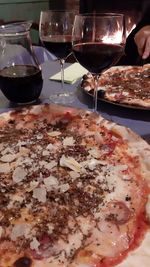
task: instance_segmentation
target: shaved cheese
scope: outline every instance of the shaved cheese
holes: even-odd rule
[[[75,141],[72,136],[70,137],[68,137],[64,138],[63,142],[63,146],[70,146],[74,145]]]
[[[94,159],[91,159],[88,164],[88,168],[92,171],[94,170],[97,164],[99,164],[99,161]]]
[[[7,147],[2,151],[1,152],[2,155],[9,154],[14,154],[14,152],[12,148],[8,147]]]
[[[38,186],[39,182],[37,181],[31,181],[30,183],[30,187],[26,189],[27,192],[31,192],[33,190]]]
[[[70,171],[69,173],[71,178],[74,180],[80,177],[80,174],[79,173],[74,171]]]
[[[17,167],[14,171],[12,177],[14,182],[17,183],[18,183],[24,180],[27,174],[26,170],[25,169],[21,167]]]
[[[45,167],[46,169],[50,170],[55,167],[57,166],[57,162],[54,160],[53,160],[49,162],[43,161],[40,162],[40,165]]]
[[[92,159],[82,162],[81,164],[85,167],[89,168],[90,170],[94,170],[96,168],[97,164],[101,164],[100,163],[97,159],[92,158]]]
[[[24,164],[28,166],[31,166],[33,164],[33,160],[32,159],[28,157],[24,157],[24,156],[25,155],[21,156],[17,159],[15,163],[17,167],[18,166],[21,165],[22,166]]]
[[[124,201],[125,197],[129,192],[127,184],[127,181],[121,180],[123,179],[118,179],[118,177],[121,177],[121,173],[120,170],[122,170],[126,169],[126,165],[119,165],[115,166],[111,165],[106,165],[108,166],[103,166],[101,172],[102,170],[102,176],[105,177],[105,184],[107,184],[108,190],[109,188],[110,193],[105,196],[105,200],[108,202],[114,199],[115,199],[119,200]],[[111,172],[111,176],[110,174]],[[105,176],[104,175],[105,173]]]
[[[16,145],[17,146],[22,147],[20,146],[24,146],[29,142],[27,141],[20,141],[20,139]]]
[[[41,140],[43,138],[43,134],[39,134],[36,136],[37,140]]]
[[[78,172],[80,172],[82,167],[73,157],[66,157],[63,155],[60,159],[60,166],[65,167],[67,167],[72,170]]]
[[[41,145],[37,145],[36,148],[39,152],[40,151],[43,149]]]
[[[30,248],[33,250],[38,250],[38,249],[40,245],[40,244],[36,238],[34,236],[32,240],[30,243]]]
[[[20,224],[18,224],[14,225],[14,226],[10,235],[10,237],[12,241],[16,241],[17,238],[23,236],[27,238],[29,235],[31,229],[31,225],[24,223]]]
[[[39,165],[42,167],[46,165],[47,163],[47,162],[43,160],[39,162]]]
[[[14,202],[16,202],[16,201],[20,203],[22,203],[24,199],[22,196],[18,195],[16,195],[16,194],[12,196],[10,201],[8,205],[7,206],[8,210],[9,209],[13,208]]]
[[[5,154],[7,155],[3,155],[0,159],[0,161],[5,162],[9,162],[7,163],[14,161],[15,160],[17,155],[15,154]]]
[[[54,160],[52,160],[52,161],[48,163],[44,166],[46,169],[50,170],[57,166],[57,162]]]
[[[92,148],[94,149],[90,149],[89,152],[90,155],[95,158],[99,158],[100,156],[100,150],[97,148]]]
[[[19,150],[20,154],[23,155],[28,155],[30,153],[30,149],[29,149],[25,147],[20,147]]]
[[[51,137],[56,137],[62,134],[61,133],[60,131],[54,131],[52,132],[48,132],[47,134]]]
[[[47,150],[43,150],[42,155],[44,156],[48,156],[49,155],[49,151]]]
[[[51,234],[52,233],[54,229],[54,225],[50,224],[46,225],[48,226],[48,233]]]
[[[3,163],[1,164],[0,162],[0,173],[6,173],[10,172],[10,164],[8,163]]]
[[[55,177],[51,175],[52,176],[50,176],[46,178],[44,178],[44,183],[46,187],[46,190],[49,191],[53,190],[54,189],[58,189],[58,179]]]
[[[60,192],[63,193],[64,193],[69,190],[70,187],[68,183],[64,184],[63,184],[59,186]]]
[[[50,143],[50,144],[47,145],[46,149],[49,150],[53,150],[55,146],[54,145]]]
[[[33,190],[33,198],[37,199],[39,202],[45,203],[46,201],[46,194],[47,194],[46,190],[44,186],[40,186],[42,187],[36,188]]]
[[[82,182],[78,182],[77,185],[78,188],[81,188],[82,186]]]
[[[23,196],[17,195],[13,195],[13,199],[12,197],[13,201],[17,201],[21,203],[23,202],[24,198]]]

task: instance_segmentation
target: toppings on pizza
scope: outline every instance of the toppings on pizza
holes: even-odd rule
[[[104,99],[109,101],[132,106],[144,107],[150,109],[150,63],[142,67],[138,66],[123,66],[113,67],[104,72],[99,78],[98,85],[98,96],[100,99]],[[95,80],[90,73],[83,76],[82,84],[81,85],[83,89],[91,94],[93,94],[95,86]]]
[[[150,155],[149,145],[127,129],[105,120],[101,117],[92,113],[73,109],[44,105],[9,113],[0,117],[1,124],[0,135],[0,252],[0,267],[36,267],[40,266],[49,267],[62,267],[97,266],[95,267],[113,266],[121,261],[127,253],[139,244],[148,228],[148,210],[149,205],[148,198],[149,190],[147,180],[149,176],[149,165],[144,166],[143,155],[137,147],[137,143],[141,142],[141,147],[146,151],[147,159]],[[129,141],[134,139],[134,143]]]

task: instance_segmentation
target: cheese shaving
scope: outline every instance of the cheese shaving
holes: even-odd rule
[[[10,237],[12,241],[16,241],[17,238],[23,236],[27,238],[29,235],[31,229],[31,225],[24,223],[20,224],[17,224],[14,226],[10,235]]]
[[[5,154],[7,155],[3,155],[0,159],[0,161],[9,163],[15,160],[16,159],[16,155],[14,154]]]
[[[80,172],[82,167],[73,157],[66,157],[63,155],[60,159],[60,166],[65,167],[67,167],[72,170],[76,172]]]
[[[70,137],[66,137],[63,141],[63,146],[73,146],[75,142],[75,141],[72,136]]]
[[[46,201],[46,194],[47,194],[46,190],[44,186],[40,186],[42,187],[36,188],[33,190],[33,198],[37,199],[39,202],[45,203]]]
[[[8,163],[3,163],[1,164],[0,162],[0,173],[8,173],[10,170],[10,164]]]
[[[17,167],[14,171],[12,177],[14,182],[17,183],[18,183],[24,180],[27,174],[26,170],[25,169],[21,167]]]
[[[30,248],[33,250],[38,250],[38,249],[40,245],[40,244],[36,238],[34,236],[32,240],[30,243]]]

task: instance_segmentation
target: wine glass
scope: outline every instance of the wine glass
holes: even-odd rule
[[[41,11],[40,18],[39,31],[40,39],[42,43],[49,52],[50,52],[59,60],[61,69],[61,93],[51,95],[50,100],[55,103],[66,104],[70,103],[74,101],[74,94],[71,92],[65,90],[64,87],[64,66],[65,60],[70,53],[71,53],[72,43],[72,30],[75,14],[74,12],[68,11],[62,11],[48,10],[46,11]]]
[[[98,14],[92,13],[94,14],[84,14],[76,15],[75,17],[72,35],[72,49],[75,56],[78,62],[90,72],[94,75],[95,82],[94,95],[94,111],[97,111],[97,87],[99,75],[105,70],[111,66],[117,63],[117,62],[123,54],[124,50],[125,39],[124,18],[123,14],[109,13],[96,13]]]

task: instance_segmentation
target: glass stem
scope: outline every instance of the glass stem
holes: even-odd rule
[[[95,86],[94,91],[93,106],[93,111],[96,112],[97,112],[97,107],[98,101],[97,97],[98,99],[98,78],[99,76],[98,75],[94,75],[94,82]]]
[[[60,59],[61,75],[61,88],[63,92],[64,90],[64,66],[65,60],[64,59]]]

